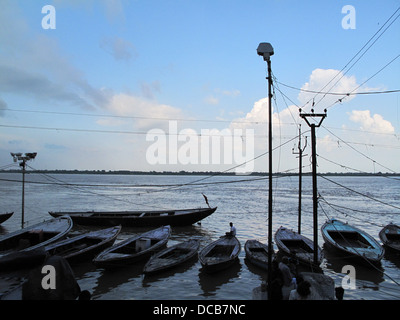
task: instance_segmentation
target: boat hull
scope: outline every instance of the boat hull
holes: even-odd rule
[[[229,267],[238,261],[239,259],[238,257],[241,250],[241,245],[236,237],[228,236],[224,236],[211,243],[200,251],[199,257],[203,270],[207,273],[213,273],[221,271]]]
[[[186,226],[191,225],[207,217],[216,211],[217,207],[213,208],[203,208],[193,209],[173,210],[151,211],[126,211],[104,212],[96,212],[92,211],[84,212],[50,212],[48,213],[54,217],[65,215],[70,216],[76,224],[83,225],[106,226],[112,226],[119,225],[129,227],[155,227],[167,225],[174,226]]]
[[[189,239],[191,240],[186,241],[160,251],[151,257],[145,266],[143,272],[146,274],[152,274],[173,268],[190,260],[198,257],[198,251],[200,244],[200,240]]]
[[[357,260],[373,263],[379,263],[384,255],[384,249],[374,238],[365,232],[353,226],[335,219],[329,219],[321,228],[321,232],[327,248],[329,250],[333,250],[340,253],[347,258],[357,258]]]
[[[400,250],[400,226],[392,224],[389,224],[384,227],[379,233],[379,237],[385,247],[391,250],[399,252]]]
[[[70,263],[74,263],[83,261],[93,259],[96,254],[98,254],[107,248],[113,245],[121,230],[121,226],[117,226],[106,229],[98,230],[81,234],[67,239],[62,240],[45,247],[45,251],[50,255],[55,255],[60,256],[67,260]]]
[[[66,237],[66,236],[73,226],[73,222],[70,217],[66,216],[52,219],[10,233],[0,237],[0,269],[5,270],[11,268],[17,268],[24,267],[31,261],[41,257],[44,253],[44,247]]]
[[[171,226],[164,226],[157,229],[129,238],[110,247],[103,251],[93,259],[93,263],[98,267],[107,268],[111,268],[120,267],[136,263],[148,259],[156,252],[164,248],[168,241],[171,231]]]
[[[246,259],[252,264],[262,269],[267,271],[268,269],[268,246],[262,243],[257,240],[247,240],[244,247],[246,256]],[[272,259],[273,259],[275,255],[273,252],[272,255]]]
[[[10,212],[8,213],[4,213],[0,214],[0,224],[6,221],[12,216],[14,212]]]
[[[292,258],[297,259],[301,263],[308,265],[319,266],[322,261],[322,250],[318,245],[317,262],[314,261],[314,242],[308,238],[292,230],[288,229],[284,227],[280,227],[275,234],[275,242],[280,251]]]

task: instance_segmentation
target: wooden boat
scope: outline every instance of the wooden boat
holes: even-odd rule
[[[174,226],[184,226],[193,224],[205,218],[213,213],[218,208],[214,208],[200,208],[192,209],[170,210],[144,211],[125,211],[103,212],[90,211],[84,212],[50,212],[48,213],[54,217],[68,215],[73,219],[74,223],[84,225],[97,225],[95,226],[105,225],[112,226],[119,225],[131,227],[155,227],[167,225]]]
[[[10,218],[13,214],[15,212],[11,212],[7,213],[1,213],[0,216],[0,224],[4,222]]]
[[[87,259],[93,259],[95,255],[112,246],[121,230],[121,226],[116,226],[114,227],[88,232],[69,238],[53,243],[45,247],[45,250],[48,254],[53,255],[61,256],[69,262],[75,262]]]
[[[387,225],[379,232],[379,236],[383,244],[388,248],[398,251],[400,251],[400,226],[391,223]]]
[[[221,237],[217,240],[211,243],[201,250],[199,256],[200,261],[204,271],[210,273],[219,271],[224,269],[230,266],[239,259],[238,258],[241,249],[241,244],[235,236],[226,236]]]
[[[365,232],[353,226],[335,219],[329,219],[321,228],[322,235],[328,248],[333,248],[352,257],[357,257],[373,263],[379,262],[382,258],[384,254],[384,249],[374,238]]]
[[[198,256],[198,252],[200,245],[200,241],[195,239],[190,239],[190,240],[182,242],[168,248],[164,249],[152,256],[146,264],[144,268],[144,273],[148,274],[157,272],[172,268],[189,260]]]
[[[254,265],[265,270],[268,270],[268,245],[264,244],[257,240],[247,240],[244,247],[247,260]],[[272,259],[274,259],[275,255],[274,251],[272,254]]]
[[[6,269],[10,267],[14,267],[17,268],[33,260],[33,257],[38,257],[42,256],[44,251],[42,250],[45,246],[62,239],[66,236],[71,229],[73,225],[71,218],[67,216],[56,218],[21,229],[2,236],[0,239],[0,269]]]
[[[149,258],[153,253],[162,249],[167,244],[171,231],[171,226],[164,226],[157,229],[152,230],[136,236],[129,238],[110,247],[103,251],[92,260],[94,264],[99,267],[109,268],[127,265]]]
[[[280,251],[289,256],[293,258],[298,260],[298,262],[309,265],[315,265],[314,258],[314,242],[308,238],[294,231],[281,226],[275,233],[275,242]],[[318,247],[317,260],[318,260],[317,265],[319,265],[322,261],[322,251],[320,247]]]

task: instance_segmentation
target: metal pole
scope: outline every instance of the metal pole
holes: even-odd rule
[[[271,104],[272,96],[272,80],[271,63],[270,59],[267,60],[268,68],[268,87],[269,119],[268,137],[269,145],[269,195],[268,218],[268,294],[269,300],[272,295],[272,254],[273,250],[272,241],[272,102]]]
[[[313,239],[314,245],[314,262],[317,266],[318,262],[318,208],[317,179],[316,148],[316,137],[315,128],[321,126],[322,122],[326,116],[326,109],[324,114],[314,114],[313,109],[311,114],[299,114],[307,123],[311,129],[312,149],[312,172],[313,194],[313,221],[314,235]],[[321,119],[318,124],[312,123],[308,121],[307,117],[315,118],[317,117]]]
[[[23,160],[22,165],[22,211],[21,224],[21,228],[24,228],[24,200],[25,186],[24,188],[25,182],[25,160]]]
[[[298,233],[301,234],[301,206],[302,186],[302,155],[303,151],[301,147],[301,128],[299,128],[299,143],[298,147],[299,153],[299,190],[298,209]]]
[[[318,218],[317,185],[316,162],[316,145],[315,128],[315,124],[311,124],[312,147],[312,171],[313,193],[313,217],[314,239],[314,263],[317,264],[318,260],[318,231],[317,233],[318,227]]]

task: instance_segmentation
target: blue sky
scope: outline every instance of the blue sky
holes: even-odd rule
[[[178,132],[187,128],[188,140],[206,130],[214,129],[210,136],[218,135],[224,130],[254,130],[254,148],[246,156],[257,156],[267,151],[267,97],[266,64],[256,53],[259,42],[270,42],[273,46],[272,69],[275,77],[274,124],[274,171],[296,170],[297,160],[291,151],[297,144],[298,123],[310,141],[307,125],[299,116],[298,106],[309,112],[313,97],[317,113],[328,107],[328,116],[318,130],[319,171],[400,172],[399,154],[400,93],[355,95],[336,103],[340,96],[321,96],[289,88],[282,85],[318,91],[335,76],[340,80],[330,92],[348,93],[358,87],[357,92],[400,90],[400,57],[365,83],[372,76],[400,54],[400,19],[396,20],[399,10],[388,23],[393,23],[368,50],[346,74],[338,73],[399,8],[399,1],[289,1],[279,0],[249,1],[152,1],[96,0],[12,1],[0,0],[0,128],[0,162],[3,167],[13,162],[9,152],[39,152],[31,166],[38,169],[60,169],[202,171],[227,170],[239,164],[239,157],[227,162],[222,156],[226,150],[239,147],[224,142],[209,153],[219,153],[220,161],[215,163],[171,162],[152,164],[148,152],[157,140],[145,140],[151,130],[168,133],[175,122]],[[42,29],[42,8],[45,4],[55,7],[56,29]],[[355,8],[356,29],[343,29],[344,5],[351,5]],[[173,135],[167,135],[167,154],[178,153],[186,140],[170,144]],[[256,159],[250,170],[267,171],[267,156]]]

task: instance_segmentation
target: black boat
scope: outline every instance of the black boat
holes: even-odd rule
[[[210,273],[216,272],[227,268],[237,261],[239,254],[241,250],[241,244],[235,236],[230,236],[226,235],[221,237],[217,240],[211,243],[201,250],[199,256],[200,261],[204,271]]]
[[[374,263],[380,262],[384,255],[384,249],[374,238],[365,232],[353,226],[336,219],[329,219],[321,228],[322,235],[327,246],[327,248],[332,248],[343,253],[348,257],[356,257],[360,259]]]
[[[400,226],[391,223],[382,228],[383,229],[379,232],[379,236],[383,244],[388,248],[398,251],[400,251]]]
[[[110,268],[128,265],[146,259],[150,258],[151,255],[165,247],[171,233],[171,226],[164,226],[157,229],[153,230],[131,237],[108,248],[103,251],[92,260],[94,264],[99,267]]]
[[[1,213],[0,216],[0,224],[4,222],[10,218],[13,214],[15,212],[11,212],[7,213]]]
[[[257,240],[247,240],[244,247],[246,256],[246,259],[251,263],[262,269],[267,270],[268,270],[268,245],[264,244]],[[275,255],[274,251],[272,254],[272,260],[274,259]]]
[[[118,211],[98,212],[94,211],[78,212],[49,212],[49,214],[55,217],[66,215],[70,216],[76,224],[85,225],[93,225],[98,226],[102,225],[109,226],[113,226],[118,225],[130,227],[157,227],[166,225],[175,226],[185,226],[193,224],[205,218],[215,212],[216,208],[201,208],[191,209],[169,210],[137,211]]]
[[[42,259],[45,254],[44,247],[58,240],[64,239],[73,226],[71,218],[67,216],[62,217],[56,218],[21,229],[2,236],[0,239],[0,270],[24,267],[28,264],[38,260]]]
[[[53,243],[45,247],[45,251],[50,255],[54,255],[61,256],[69,262],[75,262],[82,261],[86,259],[93,259],[95,255],[112,246],[121,230],[121,226],[116,226],[114,227],[88,232]]]
[[[144,268],[144,273],[147,274],[159,272],[176,266],[188,261],[193,258],[198,257],[198,250],[200,246],[200,241],[195,239],[190,239],[190,240],[182,242],[168,248],[164,249],[152,256],[146,264]]]
[[[298,262],[308,265],[315,265],[314,258],[314,242],[308,238],[294,231],[281,226],[275,234],[275,242],[280,251],[281,251],[288,256],[298,260]],[[318,246],[317,259],[317,266],[322,262],[322,250]]]

